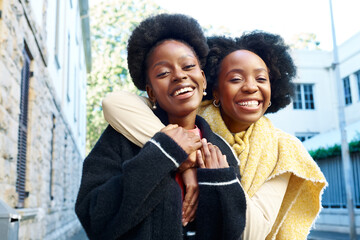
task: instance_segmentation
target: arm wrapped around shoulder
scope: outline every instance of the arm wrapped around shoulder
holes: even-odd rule
[[[117,131],[125,136],[129,140],[138,146],[141,147],[157,132],[165,126],[160,121],[150,108],[150,103],[148,99],[126,91],[118,91],[108,94],[102,101],[103,112],[105,120]]]

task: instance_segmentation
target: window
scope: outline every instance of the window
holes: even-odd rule
[[[81,90],[79,86],[77,90],[78,92],[77,99],[78,97],[77,104],[77,120],[78,118],[77,124],[78,132],[78,136],[80,136],[80,125],[81,127],[80,123],[81,119],[80,118],[80,111],[82,110],[80,106],[80,100],[81,92],[80,92]]]
[[[359,71],[355,73],[357,80],[358,90],[359,102],[360,100],[360,71]]]
[[[70,52],[71,52],[70,45],[70,34],[68,34],[68,43],[67,41],[68,48],[67,57],[68,55],[67,68],[67,92],[66,90],[67,94],[67,102],[70,102],[70,64],[71,66],[70,61],[71,61]]]
[[[295,135],[301,142],[305,142],[304,141],[309,139],[318,134],[317,132],[304,132],[302,133],[295,133]]]
[[[51,156],[50,163],[50,175],[49,188],[49,192],[50,200],[53,200],[54,198],[53,188],[54,180],[54,173],[55,175],[54,168],[54,162],[55,156],[54,158],[55,150],[55,134],[56,122],[56,118],[54,114],[53,113],[52,120],[53,123],[51,132],[52,136],[51,141],[50,158]]]
[[[23,208],[25,199],[29,193],[25,191],[26,172],[27,138],[27,133],[28,129],[27,125],[28,121],[28,107],[29,93],[30,71],[30,64],[31,58],[26,46],[23,51],[24,65],[21,71],[20,108],[19,120],[18,139],[18,150],[17,165],[17,169],[16,190],[18,194],[18,199],[17,208]]]
[[[344,93],[345,101],[345,105],[349,105],[352,104],[351,91],[350,85],[350,81],[349,77],[347,77],[343,79]]]
[[[302,103],[301,90],[301,86],[300,84],[296,84],[295,89],[295,96],[293,104],[294,109],[302,109]]]
[[[55,61],[57,69],[60,69],[61,65],[60,64],[59,53],[60,41],[59,43],[60,31],[60,13],[61,9],[60,2],[62,1],[58,0],[56,2],[56,17],[55,34]]]
[[[77,93],[77,83],[78,85],[77,78],[78,80],[77,73],[77,69],[75,64],[74,71],[74,78],[73,83],[74,81],[74,87],[73,91],[74,95],[73,100],[74,105],[73,103],[74,112],[73,114],[75,124],[77,121],[78,104]]]
[[[78,46],[79,44],[79,35],[80,33],[79,28],[80,14],[79,16],[80,11],[79,8],[79,4],[77,5],[77,9],[76,14],[77,12],[75,19],[76,17],[75,24],[75,39],[77,47],[77,48],[82,49]]]
[[[293,108],[296,109],[315,109],[314,103],[313,86],[312,84],[296,84],[295,87],[295,96],[293,104]]]
[[[68,135],[69,134],[65,133],[64,142],[64,154],[63,152],[64,160],[64,168],[62,169],[63,173],[63,202],[66,202],[67,196],[67,183],[68,185],[67,179],[68,163],[67,158],[69,157],[67,153],[68,151],[68,147],[67,149],[68,143]]]

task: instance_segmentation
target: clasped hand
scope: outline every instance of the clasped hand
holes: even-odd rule
[[[229,167],[226,157],[217,146],[210,143],[204,138],[202,139],[197,135],[175,124],[171,124],[160,130],[170,137],[188,154],[188,158],[179,166],[178,171],[182,174],[182,178],[185,186],[186,192],[183,203],[182,214],[183,215],[182,220],[183,225],[186,226],[190,222],[194,220],[198,203],[199,190],[196,172],[196,168],[208,168],[210,169],[225,168]]]

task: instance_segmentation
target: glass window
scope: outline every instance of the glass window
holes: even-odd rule
[[[357,71],[359,72],[355,72],[357,73],[355,74],[357,79],[358,90],[359,102],[360,100],[360,71]]]
[[[293,108],[296,109],[315,109],[314,99],[313,88],[313,84],[296,84],[295,89],[295,96],[293,104]]]
[[[314,105],[313,90],[312,85],[308,84],[304,84],[303,86],[304,92],[305,108],[306,109],[314,109]]]
[[[297,84],[295,88],[295,96],[293,104],[294,109],[302,109],[301,93],[301,85],[299,84]]]
[[[349,105],[352,104],[351,90],[350,85],[350,81],[349,77],[347,77],[343,79],[344,93],[345,101],[345,105]]]
[[[302,142],[313,137],[314,136],[318,134],[317,132],[302,132],[298,133],[295,133],[295,136]]]
[[[57,69],[60,69],[61,66],[60,63],[61,62],[59,58],[60,48],[60,21],[62,20],[60,15],[61,7],[60,5],[62,1],[58,0],[56,2],[56,14],[55,37],[55,61]]]
[[[20,100],[19,128],[18,129],[18,146],[17,165],[17,169],[16,190],[18,194],[18,199],[17,208],[23,208],[25,203],[25,198],[27,198],[29,194],[26,190],[26,164],[27,160],[26,156],[27,150],[27,138],[28,124],[29,96],[30,74],[30,67],[31,59],[30,54],[27,50],[27,46],[23,49],[24,63],[21,72],[21,87],[20,91],[21,95]]]

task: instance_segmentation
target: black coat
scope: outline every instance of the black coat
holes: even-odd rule
[[[187,159],[187,153],[168,136],[160,131],[141,148],[132,143],[110,126],[108,126],[84,162],[81,184],[75,208],[76,213],[87,234],[90,239],[104,239],[175,240],[186,239],[182,225],[182,209],[181,190],[174,178],[178,166]],[[199,185],[199,203],[194,224],[190,224],[196,233],[195,239],[240,239],[245,223],[246,202],[244,193],[239,183],[240,177],[238,163],[229,145],[221,138],[212,132],[209,126],[203,118],[197,117],[196,124],[202,132],[202,136],[212,143],[218,146],[227,157],[230,168],[220,169],[198,169],[197,173]]]

